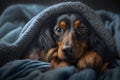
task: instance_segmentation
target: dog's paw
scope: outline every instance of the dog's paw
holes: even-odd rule
[[[46,63],[47,62],[51,62],[51,60],[56,58],[57,56],[57,48],[51,48],[47,53],[46,57],[45,58]]]
[[[52,60],[51,63],[51,69],[59,68],[69,66],[71,65],[67,62],[65,61],[56,60]]]
[[[101,70],[103,62],[102,64],[102,57],[95,52],[93,51],[89,51],[87,52],[82,56],[78,62],[77,66],[79,70],[82,70],[86,68],[91,68],[97,70]]]

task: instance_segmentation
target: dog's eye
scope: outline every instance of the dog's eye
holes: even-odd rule
[[[58,32],[63,32],[63,29],[59,27],[55,30]]]
[[[80,25],[79,30],[80,31],[84,32],[85,31],[85,27],[81,27]]]
[[[55,32],[57,35],[61,35],[64,31],[61,27],[58,27],[58,29],[57,27]]]
[[[79,34],[83,34],[86,33],[87,29],[85,25],[83,24],[82,24],[78,27],[77,31]]]
[[[55,30],[56,35],[60,36],[61,35],[63,34],[66,28],[66,22],[65,21],[61,21],[58,26]]]

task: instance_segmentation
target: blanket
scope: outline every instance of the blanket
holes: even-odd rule
[[[66,2],[47,7],[49,6],[33,5],[15,5],[8,8],[4,11],[0,18],[0,65],[4,65],[0,68],[0,79],[3,80],[8,80],[6,79],[13,80],[31,80],[29,79],[36,80],[40,79],[45,80],[49,79],[52,80],[60,80],[64,79],[73,80],[97,80],[95,79],[102,80],[118,80],[120,79],[119,75],[120,75],[119,67],[120,63],[119,59],[120,55],[120,34],[120,20],[119,14],[103,10],[95,11],[86,5],[80,2]],[[44,29],[50,27],[50,25],[45,23],[51,23],[51,19],[52,20],[61,14],[68,13],[73,13],[76,12],[82,14],[91,23],[92,27],[92,28],[103,41],[110,51],[117,53],[118,57],[114,63],[111,69],[106,71],[102,76],[101,74],[98,78],[95,71],[91,69],[87,69],[82,71],[78,73],[75,73],[75,71],[74,67],[68,67],[62,68],[57,70],[47,71],[49,67],[49,64],[44,62],[31,60],[18,60],[16,59],[20,59],[22,55],[26,53],[27,48],[33,41],[39,32],[40,32]],[[44,71],[41,70],[44,68]],[[8,62],[11,61],[13,62]],[[47,69],[46,67],[47,64]]]

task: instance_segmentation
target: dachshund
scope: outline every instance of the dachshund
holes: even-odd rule
[[[91,68],[96,70],[97,71],[104,71],[108,66],[111,61],[111,56],[107,56],[111,54],[112,54],[106,47],[101,39],[98,38],[96,34],[92,28],[90,23],[85,19],[83,15],[75,13],[70,13],[72,14],[65,14],[61,15],[57,18],[55,26],[53,26],[53,29],[51,33],[53,34],[51,36],[48,32],[50,31],[45,32],[49,34],[43,34],[41,35],[45,35],[41,38],[41,36],[37,39],[37,43],[40,44],[41,44],[41,41],[46,41],[46,37],[45,39],[42,39],[44,37],[47,35],[47,37],[53,36],[52,44],[55,44],[55,46],[49,47],[48,51],[45,53],[39,48],[35,48],[37,49],[33,50],[31,55],[27,56],[27,58],[31,58],[39,60],[43,60],[42,59],[40,59],[44,57],[43,61],[50,62],[51,64],[51,69],[59,68],[61,67],[73,65],[79,70],[82,70],[86,68]],[[44,42],[48,45],[52,45],[50,43]],[[36,52],[37,54],[37,56],[36,57]],[[35,58],[33,58],[34,57],[35,55]],[[35,51],[39,51],[37,52]],[[32,57],[31,56],[32,54]],[[41,57],[38,57],[39,56]]]
[[[84,16],[76,13],[72,14],[65,14],[58,17],[57,20],[56,25],[55,25],[53,30],[54,34],[53,35],[55,43],[56,41],[57,47],[55,48],[51,48],[48,52],[46,57],[46,61],[51,63],[51,67],[52,69],[61,67],[73,65],[79,69],[77,70],[82,70],[86,68],[90,68],[94,69],[99,72],[99,71],[102,72],[106,69],[110,62],[110,58],[111,59],[106,52],[110,53],[109,50],[106,49],[106,47],[102,41],[102,40],[99,39],[96,34],[93,30],[90,23],[83,17]]]

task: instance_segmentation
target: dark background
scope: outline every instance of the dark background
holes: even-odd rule
[[[48,5],[49,6],[53,4],[65,1],[80,1],[88,5],[89,6],[90,6],[94,9],[102,9],[112,11],[118,13],[120,13],[120,7],[119,9],[120,5],[120,2],[119,4],[118,0],[0,0],[0,15],[4,10],[5,9],[9,6],[15,4],[37,4]]]

